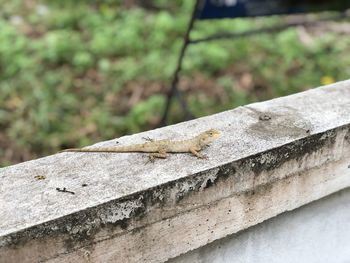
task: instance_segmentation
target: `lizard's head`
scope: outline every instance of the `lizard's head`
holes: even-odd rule
[[[220,132],[220,131],[213,129],[211,129],[204,132],[200,135],[200,141],[201,145],[207,145],[219,137],[221,133]]]

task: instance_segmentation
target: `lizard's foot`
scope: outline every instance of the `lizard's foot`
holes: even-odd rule
[[[200,153],[195,149],[191,148],[190,151],[190,152],[198,158],[203,159],[208,159],[208,157],[207,156]]]
[[[207,160],[210,158],[206,155],[200,154],[201,155],[197,156],[198,158]]]
[[[150,163],[154,163],[155,161],[155,157],[151,155],[148,155],[148,159],[146,163],[146,164]]]

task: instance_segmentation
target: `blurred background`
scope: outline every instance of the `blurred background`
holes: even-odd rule
[[[116,0],[90,1],[0,0],[0,167],[55,153],[63,148],[78,147],[157,127],[162,117],[166,96],[192,10],[195,1],[175,0]],[[349,78],[350,68],[350,21],[348,20],[320,22],[312,26],[299,26],[271,34],[261,34],[244,38],[219,40],[192,45],[187,49],[179,84],[179,89],[186,99],[190,111],[198,117],[226,110],[249,103],[286,95]],[[191,34],[193,39],[224,31],[238,32],[285,22],[286,17],[272,17],[212,20],[197,22]],[[183,111],[176,101],[170,111],[169,122],[175,123],[183,120]]]

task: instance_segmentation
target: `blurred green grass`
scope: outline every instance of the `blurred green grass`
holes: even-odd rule
[[[155,8],[147,9],[130,4],[138,1],[20,1],[0,0],[0,109],[0,166],[6,165],[54,153],[65,147],[78,147],[98,141],[118,137],[124,134],[133,133],[152,128],[158,123],[165,100],[164,96],[171,78],[192,7],[193,1],[167,1],[163,0],[153,1]],[[180,85],[188,100],[191,111],[198,116],[215,113],[254,101],[278,97],[348,78],[350,71],[350,38],[335,32],[327,31],[312,35],[312,43],[303,44],[295,27],[276,34],[265,34],[233,40],[214,41],[190,46],[186,54]],[[271,17],[267,18],[224,20],[198,22],[191,37],[200,37],[219,31],[241,31],[260,26],[281,23],[284,18]],[[171,122],[181,121],[181,109],[173,106]]]

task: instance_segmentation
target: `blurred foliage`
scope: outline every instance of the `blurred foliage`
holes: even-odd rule
[[[165,101],[165,94],[173,71],[192,8],[193,2],[181,0],[171,1],[160,0],[148,1],[72,1],[0,0],[0,95],[0,165],[6,165],[53,153],[63,148],[83,146],[90,143],[152,128],[158,123]],[[191,46],[186,55],[180,87],[186,95],[192,111],[198,116],[210,114],[254,101],[285,95],[321,85],[348,78],[350,71],[349,45],[350,38],[333,32],[312,35],[312,43],[301,43],[297,29],[289,29],[277,34],[261,35],[233,40],[214,41]],[[191,37],[201,37],[222,31],[239,31],[282,22],[284,18],[270,17],[255,19],[241,19],[198,22]],[[174,122],[181,120],[181,109],[174,107],[170,118]]]

